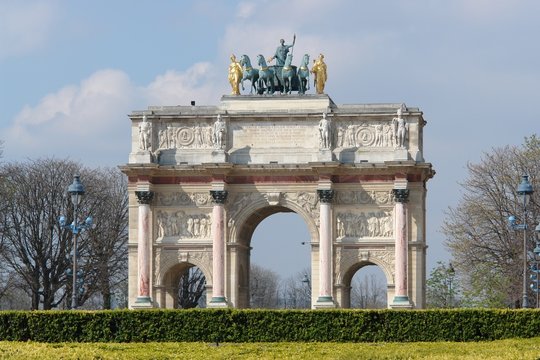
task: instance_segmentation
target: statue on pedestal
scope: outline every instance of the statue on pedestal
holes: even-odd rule
[[[323,116],[319,123],[319,132],[320,148],[323,150],[330,150],[332,146],[332,133],[331,122],[326,116],[328,115],[325,113],[323,113]]]
[[[324,55],[320,54],[316,61],[314,62],[313,67],[311,71],[315,76],[314,81],[314,85],[316,89],[317,94],[323,94],[325,85],[327,78],[327,66],[324,61]]]
[[[225,145],[225,142],[227,131],[226,125],[221,116],[222,115],[218,113],[216,122],[214,124],[214,130],[213,137],[214,147],[217,149],[224,149]]]
[[[397,117],[393,118],[392,121],[393,128],[396,147],[398,149],[405,149],[405,141],[407,137],[407,124],[405,120],[402,116],[403,108],[403,104],[402,107],[398,108],[397,113]]]
[[[233,53],[230,58],[231,62],[229,66],[229,68],[228,79],[232,88],[232,95],[240,95],[239,85],[242,79],[242,67],[238,61],[237,61],[235,56]]]
[[[147,120],[147,116],[143,115],[142,121],[139,125],[139,146],[140,150],[149,151],[151,150],[151,125]]]
[[[284,39],[280,39],[280,46],[278,46],[276,50],[274,55],[272,57],[268,58],[268,62],[270,62],[274,59],[276,59],[276,66],[284,66],[289,49],[293,47],[295,43],[296,35],[294,35],[293,38],[293,43],[290,45],[285,45],[285,43]]]

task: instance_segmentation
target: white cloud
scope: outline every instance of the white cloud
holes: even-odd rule
[[[486,23],[496,22],[514,15],[520,7],[520,2],[517,2],[505,0],[462,0],[458,2],[458,10],[461,14],[462,17],[472,22],[480,21]]]
[[[180,72],[171,70],[162,75],[157,76],[155,80],[142,90],[147,103],[153,105],[188,105],[193,99],[198,104],[214,104],[223,92],[223,86],[226,82],[226,72],[223,74],[225,81],[215,81],[217,73],[211,63],[204,63],[196,63],[184,72]]]
[[[50,34],[56,18],[57,8],[54,1],[15,1],[5,0],[0,2],[0,59],[16,55],[25,54],[43,46],[46,42]]]
[[[53,93],[45,95],[36,106],[26,105],[15,118],[11,127],[4,129],[1,138],[5,140],[5,159],[12,160],[44,156],[71,157],[86,163],[105,164],[112,165],[125,162],[130,151],[130,123],[127,116],[132,110],[143,109],[150,105],[187,105],[194,99],[199,105],[215,103],[224,92],[219,88],[227,82],[217,83],[213,81],[213,72],[210,63],[198,63],[183,72],[170,71],[158,76],[147,86],[135,86],[124,71],[108,69],[97,71],[76,85],[68,85]]]
[[[256,7],[255,3],[253,2],[242,2],[238,4],[237,9],[237,17],[241,19],[246,19],[250,17],[255,13]]]

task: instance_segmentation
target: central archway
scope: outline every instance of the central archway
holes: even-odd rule
[[[236,274],[229,279],[229,284],[231,292],[231,302],[235,303],[236,307],[242,308],[246,308],[250,307],[250,273],[252,242],[253,236],[257,227],[266,219],[273,215],[281,213],[296,213],[305,224],[307,229],[307,238],[301,239],[309,248],[310,259],[308,264],[312,264],[314,253],[318,252],[318,242],[319,236],[316,224],[311,215],[305,208],[294,203],[283,200],[278,205],[269,205],[267,201],[261,199],[261,201],[252,203],[238,213],[232,224],[230,235],[230,241],[229,262],[231,273]],[[313,274],[309,274],[309,278],[313,278]],[[237,281],[235,285],[234,281],[235,277]]]
[[[250,264],[250,280],[251,308],[290,308],[309,307],[310,299],[307,284],[302,281],[306,276],[309,280],[311,274],[310,253],[310,238],[306,224],[300,216],[292,211],[285,213],[276,213],[265,218],[256,228],[251,239]]]

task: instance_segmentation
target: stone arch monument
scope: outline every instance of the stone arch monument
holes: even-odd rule
[[[277,212],[295,212],[304,220],[310,233],[312,308],[349,307],[350,281],[355,271],[367,264],[379,265],[386,277],[388,302],[390,308],[423,308],[425,304],[426,254],[426,183],[435,173],[430,163],[425,162],[422,145],[425,122],[420,110],[400,104],[380,104],[336,105],[328,95],[262,96],[223,96],[218,106],[160,106],[132,112],[132,147],[128,164],[121,167],[129,180],[129,304],[131,308],[174,307],[174,283],[178,271],[196,265],[206,275],[208,307],[249,307],[250,242],[255,228],[263,219]]]

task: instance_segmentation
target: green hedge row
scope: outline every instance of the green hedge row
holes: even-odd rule
[[[448,341],[474,341],[510,338],[524,338],[540,336],[540,310],[493,310],[485,309],[425,310],[238,310],[231,309],[215,310],[197,310],[184,310],[60,311],[12,311],[0,312],[0,340],[17,341],[60,342],[145,342],[149,341],[208,342],[277,342],[286,341],[313,342],[383,342]]]

